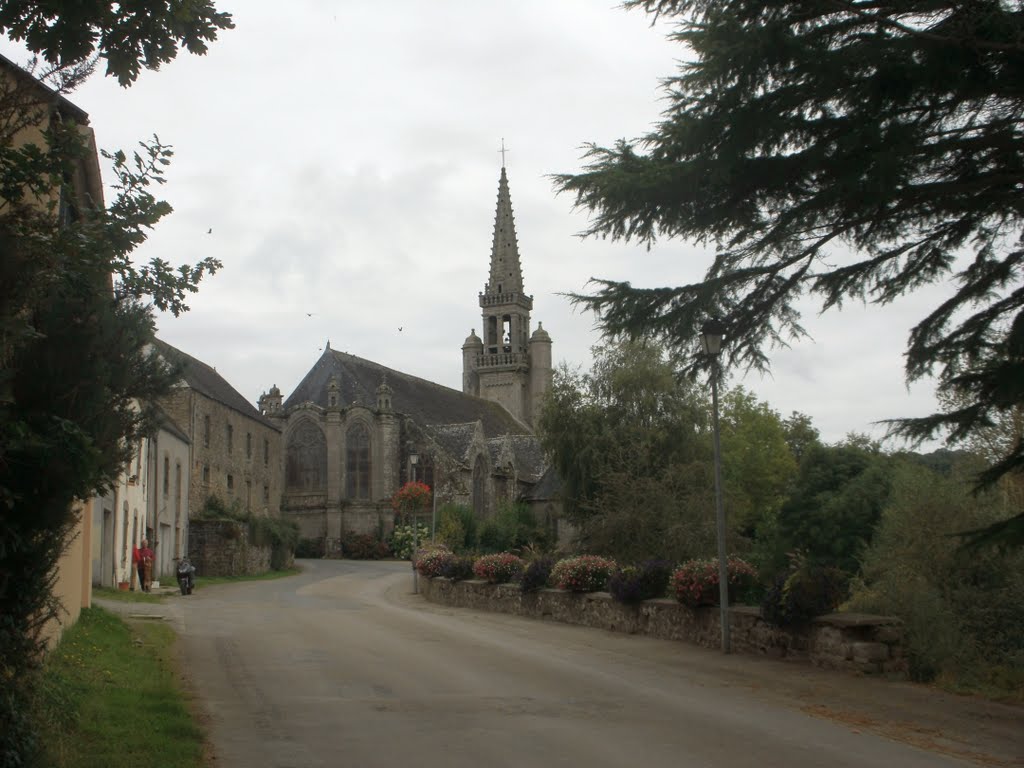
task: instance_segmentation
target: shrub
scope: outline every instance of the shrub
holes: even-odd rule
[[[519,581],[522,592],[527,593],[536,592],[547,586],[555,561],[552,557],[543,556],[531,560],[521,575]]]
[[[514,551],[519,552],[526,548],[537,550],[546,549],[549,536],[545,528],[538,525],[534,514],[527,505],[504,502],[499,508],[494,519],[484,523],[480,530],[479,545],[484,552]]]
[[[716,605],[720,603],[719,576],[719,561],[715,559],[692,559],[679,566],[672,575],[672,589],[678,601],[692,608],[703,605]],[[757,575],[753,566],[738,557],[732,556],[727,561],[729,601],[731,603],[755,590],[757,586]]]
[[[637,566],[631,566],[617,570],[609,577],[608,590],[615,599],[624,603],[635,603],[645,600],[663,597],[667,590],[669,580],[673,572],[672,564],[664,560],[648,560]]]
[[[295,551],[295,557],[300,558],[321,558],[325,555],[324,546],[324,540],[319,537],[315,538],[301,538],[297,543]]]
[[[473,572],[476,577],[492,583],[505,583],[517,578],[524,568],[524,563],[521,558],[510,553],[505,552],[496,554],[485,555],[476,560],[473,566]]]
[[[419,573],[426,577],[443,576],[446,568],[455,557],[453,553],[445,549],[434,549],[425,552],[419,556],[416,563],[416,567]]]
[[[389,539],[388,545],[391,553],[399,559],[409,559],[413,556],[414,542],[414,528],[412,524],[396,525]],[[422,544],[429,541],[430,537],[429,527],[422,523],[418,523],[418,541]]]
[[[390,552],[388,545],[369,534],[362,534],[349,531],[344,531],[341,537],[342,555],[348,559],[363,560],[375,560],[384,558],[389,556]]]
[[[838,568],[796,562],[791,570],[777,577],[766,593],[762,605],[762,617],[770,624],[781,627],[805,623],[817,616],[834,611],[846,596],[848,589],[848,576]]]
[[[551,572],[550,581],[558,588],[576,592],[591,592],[604,590],[611,574],[616,570],[617,566],[614,560],[592,555],[583,555],[558,561]]]
[[[463,556],[455,555],[447,561],[445,566],[441,575],[454,581],[459,581],[473,578],[474,574],[473,567],[477,558],[470,556]]]
[[[456,552],[473,551],[477,545],[477,524],[472,510],[469,506],[449,503],[442,506],[439,510],[437,535],[439,540]]]

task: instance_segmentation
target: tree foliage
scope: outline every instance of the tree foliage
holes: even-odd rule
[[[685,382],[678,381],[673,366],[658,345],[635,342],[594,349],[594,366],[588,374],[558,369],[538,426],[541,441],[563,481],[563,503],[566,517],[577,525],[588,551],[614,555],[625,560],[696,553],[714,541],[713,487],[705,401]]]
[[[609,147],[590,145],[583,173],[556,176],[556,187],[594,215],[587,234],[652,243],[660,235],[716,245],[714,259],[701,283],[643,290],[624,282],[599,280],[595,294],[575,296],[577,302],[600,313],[603,330],[610,335],[655,335],[667,341],[694,369],[703,364],[693,344],[707,316],[720,317],[728,326],[727,357],[734,364],[766,368],[771,348],[805,336],[798,301],[815,296],[824,311],[853,299],[883,305],[932,283],[941,283],[950,293],[911,330],[905,359],[908,380],[937,374],[941,386],[965,391],[968,400],[958,409],[893,424],[897,434],[920,440],[947,430],[951,440],[960,440],[1024,401],[1024,194],[1024,7],[1020,2],[952,0],[766,2],[762,0],[635,0],[625,3],[671,20],[674,38],[694,56],[664,82],[669,104],[663,119],[648,136]],[[1024,445],[1018,440],[981,479],[989,483],[1005,473],[1024,471]]]
[[[114,169],[113,198],[108,206],[86,179],[97,161],[91,135],[83,129],[84,112],[5,60],[0,61],[0,723],[0,766],[29,765],[36,742],[28,717],[33,675],[44,649],[43,629],[49,622],[63,619],[63,608],[53,594],[57,565],[79,521],[75,502],[100,494],[114,483],[137,446],[156,426],[155,400],[168,391],[177,374],[151,351],[154,306],[178,314],[188,309],[185,300],[205,275],[221,266],[210,257],[176,268],[157,258],[141,266],[131,257],[156,223],[172,209],[154,196],[172,150],[155,139],[133,153],[106,154]],[[42,53],[52,65],[38,73],[63,92],[90,75],[94,51],[108,58],[108,70],[130,85],[140,68],[173,59],[175,39],[197,52],[203,51],[201,24],[209,4],[192,2],[115,4],[68,2],[26,3],[0,2],[0,31]]]
[[[89,59],[97,54],[107,60],[107,75],[116,77],[123,87],[135,82],[142,68],[155,69],[173,60],[181,47],[196,55],[206,54],[208,43],[216,40],[218,31],[234,27],[230,13],[217,12],[213,0],[136,0],[126,3],[107,0],[76,0],[72,3],[34,0],[6,0],[0,4],[0,32],[13,40],[23,41],[29,50],[42,56],[49,64],[62,67]]]

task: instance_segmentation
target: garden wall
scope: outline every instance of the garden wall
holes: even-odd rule
[[[420,591],[429,601],[450,606],[492,611],[671,640],[680,640],[711,648],[721,648],[718,606],[691,609],[670,599],[649,600],[634,606],[618,602],[607,593],[574,593],[552,588],[525,594],[514,584],[497,585],[475,580],[455,582],[439,577],[420,579]],[[865,674],[883,674],[901,678],[906,676],[906,661],[903,651],[901,622],[896,618],[844,613],[830,614],[817,618],[807,627],[784,629],[770,626],[760,617],[760,609],[752,606],[735,606],[729,609],[732,652],[809,662],[819,667]]]
[[[197,576],[228,576],[264,574],[270,571],[272,548],[268,546],[260,546],[250,543],[248,525],[228,520],[191,520],[189,524],[188,553],[189,560],[197,568]]]

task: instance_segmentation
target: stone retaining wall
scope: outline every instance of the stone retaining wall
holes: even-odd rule
[[[271,571],[271,547],[250,544],[248,525],[228,520],[191,520],[189,524],[188,553],[189,560],[196,568],[197,576],[229,576],[262,574]]]
[[[532,594],[523,594],[516,584],[495,585],[475,580],[455,582],[442,578],[420,578],[420,591],[430,601],[451,606],[500,612],[664,639],[684,641],[711,648],[720,648],[719,607],[690,609],[670,599],[649,600],[635,606],[622,604],[606,593],[579,594],[548,588]],[[807,627],[783,629],[771,626],[762,619],[758,608],[749,606],[730,607],[731,648],[735,652],[810,662],[816,666],[865,674],[882,674],[902,678],[907,674],[902,642],[902,625],[897,618],[855,614],[830,614],[817,618]]]

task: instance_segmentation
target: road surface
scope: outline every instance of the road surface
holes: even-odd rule
[[[467,768],[574,766],[616,768],[620,766],[797,767],[1023,765],[1024,709],[938,693],[926,688],[819,671],[803,665],[720,653],[683,644],[430,604],[412,592],[409,564],[389,562],[303,561],[304,572],[296,577],[212,587],[166,601],[182,635],[183,660],[206,718],[217,766],[224,768],[292,768],[400,766]]]

